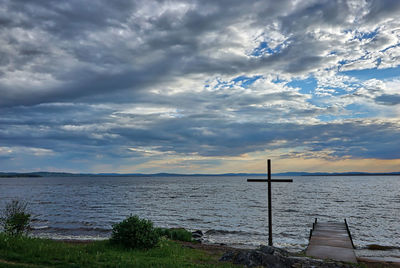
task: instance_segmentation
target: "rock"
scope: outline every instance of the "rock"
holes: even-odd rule
[[[202,238],[203,236],[203,232],[201,230],[197,230],[192,232],[192,237],[195,238]]]
[[[201,230],[196,230],[192,232],[192,238],[196,241],[200,243],[202,243],[203,233]]]
[[[221,258],[220,261],[229,261],[235,264],[244,265],[248,267],[255,267],[284,268],[309,268],[313,267],[318,268],[351,267],[354,267],[349,264],[338,262],[314,259],[306,257],[302,257],[296,256],[282,249],[277,248],[268,246],[261,246],[254,250],[244,249],[240,249],[226,252]]]
[[[278,256],[272,255],[274,254],[264,252],[260,250],[238,250],[236,251],[230,251],[226,253],[221,257],[220,261],[230,261],[236,264],[246,265],[248,267],[264,266],[266,267],[277,268],[292,267],[287,265],[284,259],[282,259]],[[272,252],[270,248],[268,252]]]
[[[220,257],[219,261],[231,261],[235,258],[234,257],[235,252],[233,251],[229,251],[225,252],[221,258]]]
[[[270,246],[261,245],[259,248],[259,250],[267,254],[274,254],[275,250],[275,248]]]
[[[296,263],[291,266],[293,268],[302,268],[303,267],[301,263]]]

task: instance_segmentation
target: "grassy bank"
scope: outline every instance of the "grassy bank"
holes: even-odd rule
[[[231,264],[218,262],[219,256],[200,250],[184,247],[180,244],[166,239],[162,239],[157,247],[149,250],[130,250],[115,246],[110,244],[108,240],[91,242],[86,244],[75,244],[56,241],[45,239],[21,237],[10,237],[0,233],[0,267],[236,267]]]

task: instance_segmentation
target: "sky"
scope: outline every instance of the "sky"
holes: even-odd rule
[[[30,172],[37,171],[148,173],[166,172],[177,173],[192,173],[265,172],[267,159],[272,159],[272,171],[344,172],[349,171],[382,172],[400,171],[400,0],[357,1],[325,0],[261,0],[257,1],[217,0],[186,1],[118,0],[42,0],[38,1],[0,0],[0,171]]]

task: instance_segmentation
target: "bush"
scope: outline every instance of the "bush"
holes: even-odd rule
[[[161,235],[159,236],[165,236],[170,239],[173,240],[184,241],[188,242],[192,242],[193,241],[192,237],[192,233],[188,231],[183,228],[166,229],[164,228],[157,228],[157,232]]]
[[[156,246],[159,240],[160,235],[157,231],[153,226],[153,223],[149,220],[141,219],[137,216],[132,216],[131,216],[119,223],[113,225],[112,235],[110,241],[112,243],[121,245],[127,248],[136,249],[148,249]]]
[[[11,202],[7,204],[0,218],[0,226],[2,226],[3,230],[6,234],[14,236],[18,236],[23,234],[27,234],[30,228],[30,219],[31,215],[27,211],[27,203],[23,201],[16,200],[12,200]]]

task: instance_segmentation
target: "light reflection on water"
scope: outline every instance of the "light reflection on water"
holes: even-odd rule
[[[112,224],[121,221],[132,213],[152,220],[157,226],[168,227],[184,227],[192,230],[199,229],[206,232],[205,238],[209,242],[222,243],[242,247],[256,246],[267,242],[267,210],[266,183],[248,183],[244,177],[56,177],[52,178],[0,178],[0,204],[3,208],[6,201],[16,198],[27,200],[34,217],[35,234],[48,237],[87,239],[92,238],[104,238],[109,236]],[[275,245],[294,250],[304,249],[307,244],[310,226],[316,217],[320,221],[342,221],[347,217],[356,247],[364,247],[369,244],[376,244],[400,247],[400,176],[372,176],[326,177],[293,177],[294,183],[273,183],[273,201],[274,241]],[[381,254],[400,255],[399,249]],[[360,250],[361,255],[372,255],[377,253]]]

